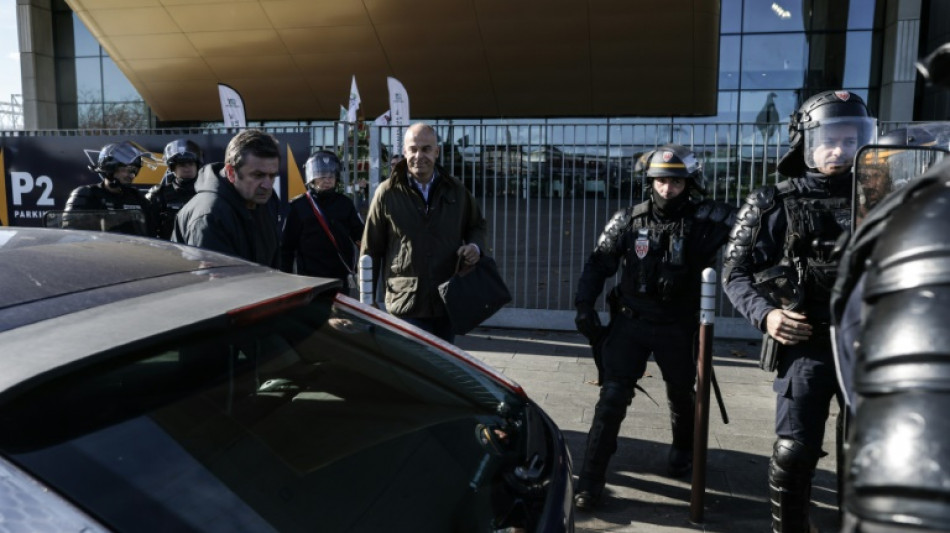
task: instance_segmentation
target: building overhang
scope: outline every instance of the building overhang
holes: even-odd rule
[[[719,0],[99,0],[65,0],[162,121],[221,121],[217,83],[226,83],[241,92],[249,120],[300,120],[337,119],[349,96],[351,76],[356,75],[364,116],[371,119],[389,109],[386,77],[398,78],[409,92],[411,117],[442,118],[491,117],[703,116],[716,114],[720,15]]]

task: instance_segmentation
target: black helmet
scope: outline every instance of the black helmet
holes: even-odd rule
[[[701,191],[704,191],[704,178],[702,172],[702,167],[692,151],[682,145],[674,144],[667,144],[657,148],[651,152],[644,154],[638,161],[635,168],[635,172],[643,172],[647,180],[663,177],[684,178],[692,181],[688,184]]]
[[[312,154],[305,164],[306,183],[310,184],[315,178],[317,174],[328,173],[334,174],[338,179],[342,170],[342,165],[338,157],[332,152],[325,150],[321,150]]]
[[[790,150],[781,159],[778,164],[778,172],[788,176],[799,175],[807,169],[816,167],[813,154],[815,149],[824,141],[822,135],[829,130],[825,126],[850,125],[856,126],[858,136],[855,151],[861,146],[874,142],[877,134],[877,120],[871,116],[865,103],[859,96],[848,91],[826,91],[813,96],[804,102],[797,112],[790,117],[789,128],[789,140]]]
[[[131,166],[136,168],[136,172],[142,165],[142,157],[148,155],[129,141],[125,141],[120,143],[111,143],[106,145],[100,149],[94,166],[89,166],[90,170],[94,171],[103,179],[110,179],[117,168],[125,166]],[[86,156],[92,159],[88,150]]]
[[[176,164],[194,162],[199,168],[202,164],[201,150],[195,142],[185,139],[177,139],[170,142],[165,146],[163,154],[163,160],[165,164],[169,169],[174,170]]]

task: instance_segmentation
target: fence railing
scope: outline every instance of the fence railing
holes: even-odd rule
[[[491,124],[474,121],[432,121],[439,136],[441,166],[463,181],[475,196],[489,224],[488,253],[494,257],[515,298],[503,316],[505,321],[569,325],[576,285],[586,259],[609,217],[619,209],[640,202],[648,192],[634,169],[638,157],[669,141],[689,147],[703,163],[706,196],[738,207],[751,190],[777,181],[776,162],[787,151],[786,124],[743,123],[717,124],[574,122],[549,120],[539,123],[519,122]],[[396,126],[327,123],[319,125],[264,126],[273,134],[309,132],[312,150],[331,149],[341,154],[345,166],[344,187],[365,211],[376,185],[389,174],[390,155],[402,151],[395,146]],[[0,132],[0,135],[66,135],[143,133],[123,130],[53,131]],[[233,131],[221,127],[152,131],[148,133],[195,135]],[[719,295],[716,314],[727,319],[737,317],[727,299]],[[882,125],[884,132],[900,125]],[[729,329],[717,324],[717,332]]]

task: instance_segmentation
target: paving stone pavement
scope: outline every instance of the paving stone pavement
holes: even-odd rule
[[[714,399],[710,399],[709,448],[702,524],[690,522],[691,478],[673,479],[665,475],[666,456],[671,438],[669,416],[660,370],[652,359],[640,384],[659,406],[638,391],[621,429],[619,445],[608,474],[607,496],[593,513],[577,513],[575,523],[577,532],[662,533],[703,531],[712,532],[770,532],[767,468],[774,437],[774,396],[771,375],[757,368],[759,341],[717,338],[713,345],[713,363],[729,417],[729,424],[724,424]],[[587,382],[597,377],[587,340],[575,332],[479,328],[455,340],[457,345],[517,381],[559,426],[568,442],[576,471],[583,460],[584,446],[599,388]],[[829,454],[820,460],[813,484],[811,520],[821,532],[838,531],[834,421],[838,415],[838,405],[832,405],[823,448]]]

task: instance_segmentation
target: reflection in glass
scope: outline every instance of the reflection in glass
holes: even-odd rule
[[[741,21],[742,13],[741,0],[722,0],[720,9],[721,15],[721,33],[739,33],[741,30]]]
[[[108,57],[103,57],[103,88],[104,100],[109,101],[116,101],[120,102],[137,101],[141,99],[137,92],[112,59]]]
[[[80,104],[77,107],[78,128],[83,128],[100,127],[102,123],[102,103],[94,103],[92,104]]]
[[[739,122],[757,124],[778,122],[787,123],[790,115],[798,108],[798,91],[794,90],[777,91],[742,91],[741,104],[739,115]],[[770,130],[774,138],[775,134],[784,136],[784,127]]]
[[[77,16],[74,13],[72,17],[73,23],[73,28],[75,52],[75,57],[90,56],[100,56],[100,47],[98,43]]]
[[[100,63],[100,57],[92,58],[79,58],[75,59],[76,71],[76,87],[78,102],[88,103],[89,102],[101,102],[103,98],[102,93],[102,81]]]
[[[804,34],[745,35],[743,39],[742,68],[742,89],[781,89],[802,88],[805,69],[805,54],[806,46]]]
[[[803,4],[810,4],[810,2],[795,0],[777,0],[773,1],[758,0],[754,1],[745,1],[743,25],[745,32],[799,32],[804,31]]]
[[[855,86],[860,87],[872,85],[871,75],[872,47],[872,32],[868,31],[861,32],[849,32],[847,35],[847,48],[851,52],[845,57],[844,86]]]
[[[719,90],[739,89],[739,75],[741,67],[740,62],[740,46],[741,38],[738,36],[722,36],[720,42]]]
[[[874,23],[875,8],[876,0],[850,0],[847,28],[850,30],[863,29],[873,29]]]

